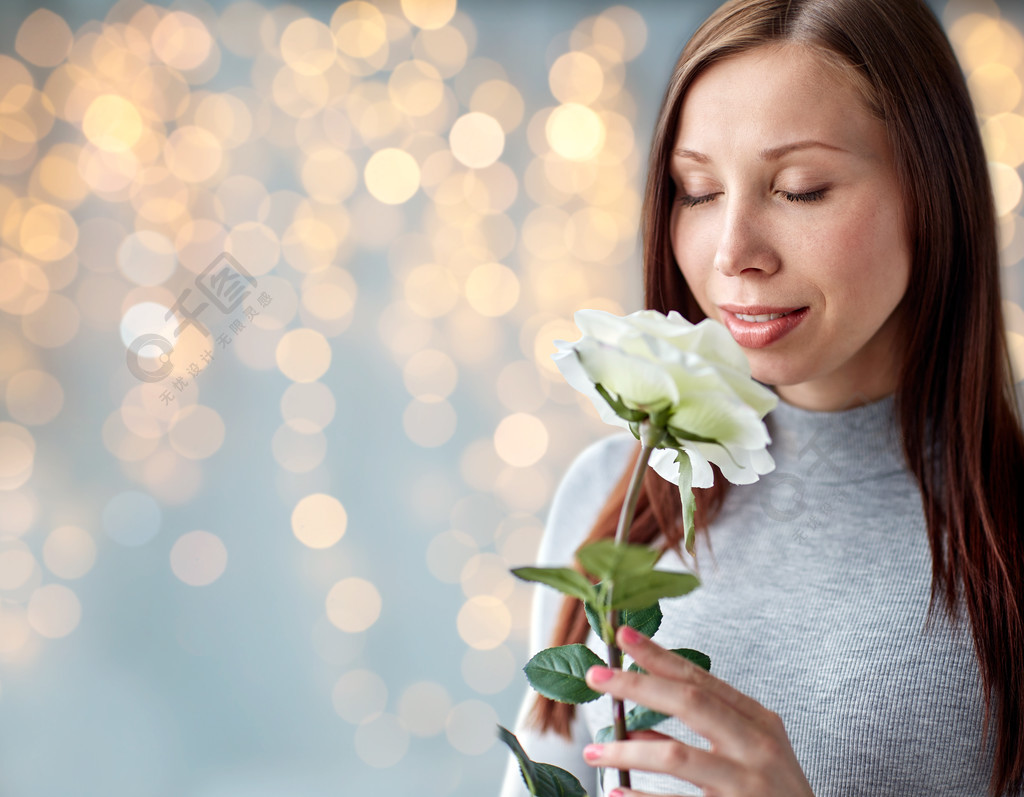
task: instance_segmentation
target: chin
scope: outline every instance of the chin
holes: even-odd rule
[[[795,373],[789,368],[782,364],[766,362],[755,353],[753,357],[748,352],[748,359],[751,369],[751,376],[760,383],[775,388],[793,386],[806,381],[806,377]]]

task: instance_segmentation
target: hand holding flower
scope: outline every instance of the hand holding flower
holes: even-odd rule
[[[596,691],[635,702],[676,718],[712,743],[710,751],[690,746],[656,731],[630,732],[628,740],[590,745],[584,751],[584,759],[591,766],[642,770],[663,773],[701,787],[706,793],[729,797],[813,797],[813,792],[796,759],[780,717],[695,664],[664,649],[635,630],[625,626],[619,629],[616,642],[646,673],[591,667],[587,674],[587,684]],[[627,788],[613,790],[608,797],[643,797],[643,792]]]

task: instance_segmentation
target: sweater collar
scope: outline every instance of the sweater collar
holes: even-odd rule
[[[805,410],[780,400],[778,406],[765,419],[772,441],[769,450],[775,460],[777,472],[798,475],[807,480],[825,483],[844,483],[874,478],[903,470],[905,466],[901,446],[901,438],[895,414],[895,397],[891,395],[855,408],[829,412]]]

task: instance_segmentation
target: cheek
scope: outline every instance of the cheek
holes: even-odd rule
[[[859,303],[863,312],[870,314],[881,313],[885,315],[899,302],[905,292],[910,270],[910,260],[905,238],[900,227],[898,208],[889,205],[881,206],[876,205],[859,213],[851,213],[820,237],[827,251],[820,251],[820,263],[831,265],[821,270],[831,285],[833,295],[853,303]]]
[[[678,210],[673,211],[671,241],[673,254],[677,265],[691,291],[704,312],[709,315],[706,298],[706,281],[713,270],[714,248],[702,243],[699,231],[692,229],[682,229],[678,222]]]

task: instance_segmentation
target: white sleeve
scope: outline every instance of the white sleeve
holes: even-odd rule
[[[582,452],[570,466],[555,494],[538,554],[538,566],[563,566],[572,564],[576,550],[589,533],[608,497],[636,450],[636,441],[630,435],[613,435],[597,442]],[[583,763],[581,750],[591,739],[580,712],[575,713],[570,739],[551,733],[542,733],[527,725],[527,716],[537,695],[528,687],[513,731],[532,761],[553,764],[578,776],[589,795],[597,795],[596,770]],[[529,647],[530,656],[550,646],[555,623],[563,600],[562,594],[548,587],[536,585],[533,598]],[[514,756],[510,756],[499,797],[529,797]]]

